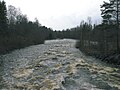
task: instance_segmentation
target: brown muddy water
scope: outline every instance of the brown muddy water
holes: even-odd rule
[[[75,47],[75,40],[65,39],[61,40],[56,40],[46,41],[45,44],[32,46],[23,49],[17,50],[14,51],[8,54],[0,56],[1,61],[4,61],[1,63],[0,72],[0,90],[120,90],[120,69],[115,67],[111,65],[106,64],[94,58],[86,56],[81,52],[77,49]]]

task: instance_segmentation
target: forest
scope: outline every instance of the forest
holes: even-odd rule
[[[33,21],[29,21],[26,15],[23,15],[19,8],[15,8],[14,6],[10,5],[8,6],[8,10],[6,9],[6,5],[4,1],[0,2],[0,52],[1,54],[6,53],[15,49],[17,49],[29,46],[31,45],[42,44],[44,43],[44,40],[49,39],[49,36],[52,31],[51,29],[44,26],[41,26],[41,25],[37,19],[36,17],[34,23]]]
[[[91,55],[104,61],[111,63],[120,64],[120,44],[120,31],[119,27],[120,19],[120,1],[118,0],[109,0],[109,2],[105,2],[105,0],[101,6],[100,6],[102,21],[102,23],[97,25],[96,24],[92,25],[92,22],[90,17],[89,16],[87,22],[83,21],[79,24],[81,25],[72,28],[60,31],[52,30],[52,29],[45,26],[42,26],[39,22],[37,18],[35,18],[35,21],[29,21],[27,17],[27,15],[22,14],[21,10],[11,5],[8,6],[8,10],[4,1],[0,1],[0,54],[8,53],[9,52],[13,50],[23,48],[31,45],[42,44],[43,44],[45,40],[58,39],[68,38],[77,40],[76,47],[77,48],[78,48],[83,52],[88,55]]]

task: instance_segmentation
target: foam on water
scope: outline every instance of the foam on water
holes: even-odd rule
[[[10,90],[116,90],[120,89],[120,76],[119,72],[120,70],[117,68],[112,67],[104,65],[105,64],[95,61],[94,63],[94,59],[90,59],[85,56],[78,50],[74,47],[76,41],[74,40],[69,40],[66,39],[62,40],[58,40],[46,41],[44,45],[39,45],[33,46],[23,49],[14,51],[9,54],[3,55],[2,59],[4,62],[4,73],[3,78],[5,82],[5,87],[3,87],[3,89]],[[89,60],[92,60],[93,63],[89,63]]]

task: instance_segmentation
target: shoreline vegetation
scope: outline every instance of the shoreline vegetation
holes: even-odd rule
[[[83,52],[86,56],[90,56],[100,60],[106,63],[110,64],[115,65],[115,66],[120,68],[120,54],[118,53],[112,52],[114,53],[106,54],[101,54],[90,52],[92,53],[88,52],[86,51],[88,50],[84,51],[81,50],[81,52]],[[80,50],[77,46],[75,47]],[[78,43],[77,42],[77,44],[78,44]]]
[[[0,54],[4,54],[14,50],[17,49],[23,48],[31,45],[42,44],[43,44],[45,40],[49,39],[53,39],[51,37],[51,33],[53,32],[51,28],[47,28],[46,26],[42,26],[39,22],[37,18],[35,18],[35,21],[29,21],[26,15],[22,14],[19,8],[17,8],[11,5],[8,6],[8,10],[6,7],[6,5],[4,1],[0,1]]]

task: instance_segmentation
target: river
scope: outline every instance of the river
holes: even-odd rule
[[[45,44],[37,45],[32,46],[21,49],[19,49],[9,53],[10,54],[1,55],[0,58],[2,62],[0,68],[0,90],[120,90],[120,69],[115,67],[114,65],[110,65],[100,61],[92,57],[84,55],[82,52],[75,48],[75,44],[76,42],[75,40],[67,39],[62,39],[60,40],[50,40],[45,42]]]

